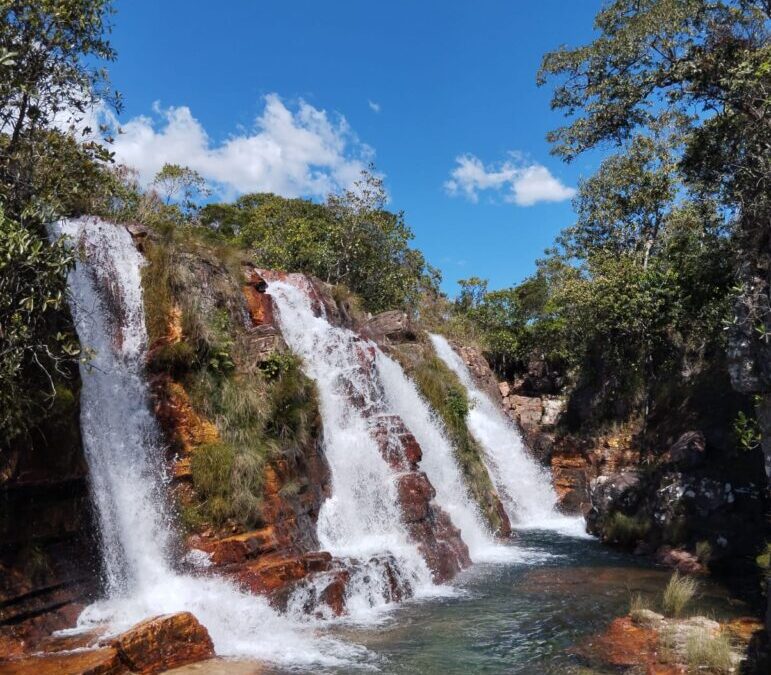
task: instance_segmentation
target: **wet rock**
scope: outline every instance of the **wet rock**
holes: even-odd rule
[[[435,491],[424,472],[411,472],[401,476],[397,479],[398,497],[404,519],[408,523],[412,523],[426,519],[430,512],[429,502],[435,495]]]
[[[422,451],[415,437],[407,428],[401,418],[395,415],[380,415],[375,418],[372,427],[372,434],[377,443],[381,453],[392,468],[397,471],[415,471],[422,458]]]
[[[658,563],[675,569],[684,574],[698,575],[707,573],[707,569],[698,559],[695,555],[683,549],[679,549],[668,546],[661,546],[656,551],[654,558]]]
[[[637,625],[628,617],[621,617],[613,620],[605,633],[590,639],[579,648],[579,653],[591,661],[598,661],[616,667],[628,668],[633,666],[654,664],[657,660],[656,655],[658,640],[658,632],[651,628]]]
[[[120,659],[117,648],[105,647],[99,649],[53,654],[36,655],[7,661],[0,661],[0,674],[5,675],[119,675],[130,672],[128,668]],[[143,671],[147,672],[162,672],[160,671]]]
[[[600,534],[601,524],[611,512],[617,511],[626,512],[632,512],[639,499],[638,488],[640,481],[639,473],[635,470],[629,470],[616,474],[599,476],[590,483],[590,492],[591,508],[586,516],[587,530],[593,534]]]
[[[183,612],[175,614],[163,615],[143,621],[127,631],[112,639],[110,643],[125,666],[133,672],[148,675],[209,658],[214,657],[214,648],[208,632],[190,612]]]

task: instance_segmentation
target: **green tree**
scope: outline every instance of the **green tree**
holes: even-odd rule
[[[30,427],[55,395],[55,387],[66,361],[78,355],[78,347],[67,334],[59,331],[60,319],[58,311],[64,303],[67,271],[73,263],[72,252],[60,241],[53,245],[46,244],[27,229],[8,217],[0,209],[0,447],[6,447],[13,438]]]
[[[101,101],[119,105],[119,96],[109,90],[106,71],[99,66],[99,62],[114,60],[115,53],[106,37],[109,30],[110,1],[105,0],[4,0],[0,4],[0,52],[5,54],[0,83],[0,193],[11,216],[23,220],[33,200],[43,200],[48,196],[41,193],[35,176],[42,166],[66,174],[67,164],[47,147],[54,126],[79,126]],[[83,150],[92,157],[105,159],[109,156],[99,143],[92,143]]]
[[[211,191],[204,177],[195,170],[175,164],[166,163],[156,175],[152,184],[153,188],[157,190],[168,206],[172,201],[178,203],[184,212],[189,215],[196,207],[197,201],[210,195]]]
[[[733,342],[740,357],[756,365],[752,374],[742,367],[736,371],[735,385],[746,391],[771,390],[771,377],[763,364],[771,362],[771,338],[763,327],[771,325],[771,160],[771,43],[769,32],[771,5],[767,0],[613,0],[596,16],[595,27],[599,36],[591,43],[577,48],[562,48],[545,56],[539,76],[540,84],[553,77],[558,80],[552,100],[553,108],[564,111],[571,121],[548,135],[556,153],[570,160],[584,151],[607,143],[618,145],[676,118],[682,150],[675,155],[680,170],[695,190],[717,195],[734,231],[740,249],[739,268],[743,288],[736,301]]]
[[[201,211],[201,221],[251,251],[260,265],[277,269],[306,272],[333,284],[343,284],[362,297],[366,309],[374,312],[395,308],[414,309],[422,292],[436,292],[438,281],[437,271],[426,264],[423,254],[408,245],[413,236],[401,213],[393,213],[385,209],[385,193],[381,179],[371,171],[365,171],[352,188],[340,195],[331,195],[324,205],[301,199],[287,199],[273,194],[251,194],[240,197],[232,204],[207,204]]]

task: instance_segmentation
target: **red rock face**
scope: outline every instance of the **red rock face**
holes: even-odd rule
[[[436,493],[426,474],[418,470],[422,455],[420,445],[399,416],[392,415],[382,415],[374,418],[371,432],[379,447],[382,455],[392,468],[399,473],[396,479],[398,497],[404,520],[411,537],[417,544],[432,573],[436,583],[444,583],[450,580],[461,570],[471,564],[468,548],[462,540],[460,530],[454,527],[449,517],[433,500]]]
[[[149,675],[206,659],[214,656],[214,648],[208,632],[190,612],[177,613],[149,619],[140,623],[111,641],[111,646],[117,650],[119,658],[132,672]]]
[[[129,672],[144,675],[150,675],[213,657],[215,653],[208,632],[190,612],[154,617],[137,624],[127,631],[109,639],[101,640],[99,631],[62,638],[48,638],[35,646],[36,654],[4,661],[0,658],[0,672],[9,675],[116,675]]]

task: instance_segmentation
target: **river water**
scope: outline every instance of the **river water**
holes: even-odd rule
[[[399,675],[464,675],[470,673],[546,675],[601,675],[620,672],[602,666],[581,655],[581,646],[606,628],[613,618],[627,613],[631,596],[640,593],[655,605],[672,571],[653,567],[643,558],[613,550],[592,539],[576,539],[548,531],[520,531],[516,545],[519,561],[502,564],[477,564],[458,578],[454,596],[398,604],[377,626],[336,625],[325,633],[367,648],[365,657],[342,667],[311,669],[315,673],[335,674],[377,672]],[[713,582],[703,580],[693,608],[700,614],[722,618],[745,615],[750,611]],[[244,662],[218,660],[197,664],[174,671],[176,675],[206,674],[211,675],[283,675],[297,671]]]

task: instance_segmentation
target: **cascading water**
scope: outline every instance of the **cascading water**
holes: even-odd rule
[[[477,387],[470,372],[461,358],[443,336],[432,334],[430,338],[437,355],[459,378],[467,390],[471,405],[468,417],[468,422],[471,433],[483,447],[489,472],[498,491],[512,524],[519,527],[553,529],[574,535],[584,535],[584,523],[582,518],[567,517],[557,511],[557,497],[547,473],[529,454],[518,430],[489,397]]]
[[[337,557],[371,562],[365,565],[366,574],[355,577],[348,586],[346,606],[354,619],[363,618],[374,605],[385,603],[387,596],[372,587],[386,588],[385,570],[377,561],[380,556],[393,556],[398,571],[416,594],[434,592],[430,573],[417,547],[410,539],[402,519],[393,471],[384,458],[372,434],[371,420],[388,412],[376,373],[368,371],[367,351],[377,348],[348,330],[332,326],[324,316],[315,316],[308,292],[286,281],[270,282],[268,291],[276,303],[282,334],[292,350],[302,358],[306,372],[317,384],[323,421],[325,454],[331,470],[332,496],[323,503],[318,517],[317,532],[321,546]]]
[[[513,551],[496,543],[482,520],[479,510],[470,497],[455,456],[453,447],[436,415],[418,392],[416,386],[393,359],[380,352],[377,359],[377,363],[389,405],[406,423],[424,450],[421,466],[436,489],[436,501],[450,516],[455,524],[460,528],[472,558],[476,562],[510,559]]]
[[[356,655],[358,650],[335,641],[316,638],[273,611],[263,598],[243,593],[222,579],[177,573],[171,566],[172,523],[163,496],[162,450],[156,425],[149,409],[149,396],[143,373],[147,343],[140,277],[143,261],[125,228],[94,218],[61,221],[52,226],[52,236],[68,235],[83,256],[68,276],[72,313],[84,353],[91,357],[81,365],[81,422],[94,502],[99,519],[102,553],[107,580],[107,597],[85,609],[78,621],[81,627],[107,623],[111,631],[121,630],[151,615],[189,610],[208,628],[218,654],[245,656],[288,663],[336,663]]]

